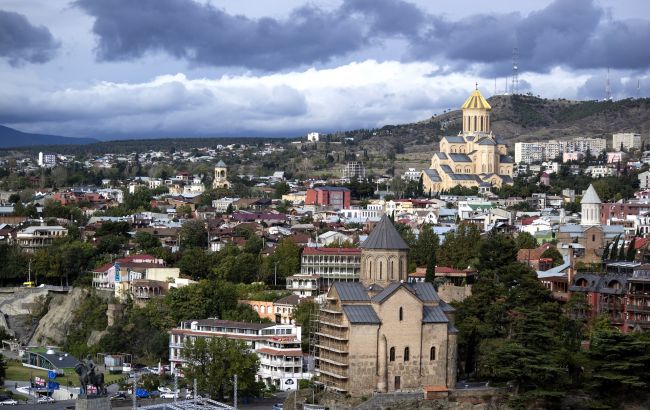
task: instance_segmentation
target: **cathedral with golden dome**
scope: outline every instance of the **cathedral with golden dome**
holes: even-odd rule
[[[439,145],[439,151],[434,152],[429,169],[423,170],[422,175],[424,192],[435,193],[446,191],[458,185],[469,188],[473,187],[486,188],[494,187],[499,188],[503,185],[513,183],[512,175],[514,161],[507,153],[507,147],[504,141],[494,136],[490,128],[490,116],[491,106],[476,88],[462,106],[462,132],[457,136],[446,136],[441,138]]]

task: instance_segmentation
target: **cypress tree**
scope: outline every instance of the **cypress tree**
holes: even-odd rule
[[[626,260],[629,261],[634,261],[636,254],[635,243],[636,237],[633,237],[627,249]]]
[[[618,235],[615,240],[612,246],[612,248],[609,257],[610,260],[617,260],[619,256],[618,253],[619,243],[619,239],[620,235]]]

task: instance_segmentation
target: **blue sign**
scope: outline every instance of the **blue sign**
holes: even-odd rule
[[[50,381],[48,381],[47,386],[48,390],[58,390],[60,387],[59,383],[54,382]]]
[[[55,379],[57,377],[57,373],[54,371],[48,371],[48,378],[53,379]]]
[[[120,274],[120,265],[119,263],[115,263],[114,265],[115,271],[115,281],[116,283],[121,281]]]

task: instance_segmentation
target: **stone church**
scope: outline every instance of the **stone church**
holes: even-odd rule
[[[422,172],[424,191],[434,193],[448,190],[458,185],[469,188],[474,187],[500,187],[504,184],[513,184],[512,180],[514,160],[507,153],[507,147],[504,141],[494,136],[490,127],[490,115],[491,107],[477,88],[468,98],[462,106],[462,132],[457,136],[444,136],[439,143],[439,151],[433,153],[430,167]]]
[[[355,396],[367,395],[373,392],[418,391],[425,387],[452,388],[456,384],[457,360],[457,331],[453,325],[453,308],[440,299],[431,283],[407,283],[407,259],[409,248],[385,215],[362,244],[360,282],[334,282],[327,294],[325,303],[320,310],[317,342],[316,364],[320,382],[330,389]]]

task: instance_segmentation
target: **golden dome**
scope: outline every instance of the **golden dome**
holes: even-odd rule
[[[460,109],[478,109],[491,110],[491,106],[489,104],[479,91],[476,88],[464,103]]]

